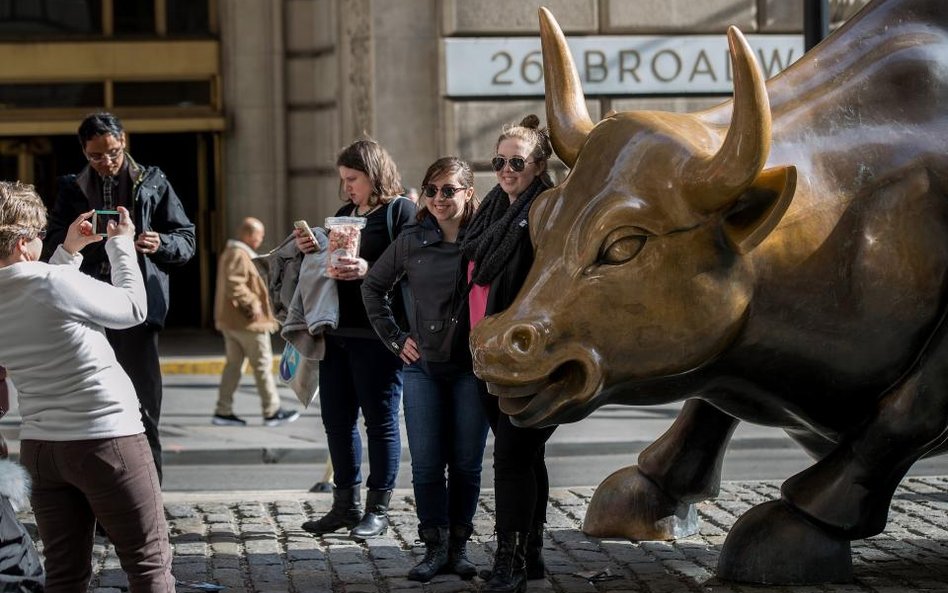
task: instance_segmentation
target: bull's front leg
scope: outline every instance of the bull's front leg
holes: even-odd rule
[[[698,523],[694,503],[716,496],[720,487],[721,468],[726,447],[738,423],[736,419],[702,400],[688,400],[673,425],[655,442],[639,455],[638,465],[617,470],[599,485],[588,507],[583,526],[584,533],[598,537],[624,537],[636,540],[665,540],[688,536],[698,531]]]
[[[948,340],[944,323],[913,372],[881,399],[871,420],[843,441],[823,459],[785,482],[782,487],[782,501],[775,501],[753,508],[740,518],[729,534],[719,559],[719,576],[733,580],[778,584],[801,584],[849,580],[852,573],[849,541],[879,534],[885,527],[891,499],[901,479],[916,460],[944,442],[948,423]],[[785,552],[790,549],[797,551],[791,556]]]

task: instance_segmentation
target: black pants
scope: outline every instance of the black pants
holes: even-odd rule
[[[139,402],[146,437],[150,447],[160,483],[162,477],[162,454],[158,426],[161,414],[162,394],[162,383],[158,347],[158,327],[144,323],[126,330],[107,330],[107,337],[116,354],[117,360],[131,380]]]
[[[537,429],[517,427],[510,422],[510,418],[500,410],[498,398],[488,393],[485,382],[478,381],[482,400],[494,437],[494,482],[496,515],[495,527],[498,532],[527,532],[534,523],[545,523],[549,492],[549,481],[545,460],[545,444],[555,430],[556,426]]]

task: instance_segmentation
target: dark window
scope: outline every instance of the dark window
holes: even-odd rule
[[[82,35],[98,35],[102,33],[101,13],[102,5],[101,0],[0,0],[0,38],[34,37],[39,36],[52,37]]]
[[[210,81],[171,81],[169,82],[115,82],[113,87],[114,93],[114,105],[119,106],[175,106],[184,107],[197,105],[204,106],[210,105]]]
[[[22,109],[37,108],[72,107],[96,107],[104,104],[104,89],[101,83],[41,84],[5,84],[0,85],[0,109],[9,109],[18,108]]]
[[[174,36],[206,35],[210,34],[209,8],[209,0],[167,0],[167,24],[168,34]]]
[[[114,0],[114,35],[122,36],[154,35],[156,30],[154,0]]]

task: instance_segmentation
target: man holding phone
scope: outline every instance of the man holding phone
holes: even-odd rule
[[[126,151],[127,138],[120,120],[111,113],[89,114],[78,127],[79,142],[88,164],[79,174],[60,177],[58,194],[50,215],[46,245],[55,246],[62,242],[69,226],[80,214],[91,210],[114,211],[120,206],[128,208],[136,229],[135,245],[146,286],[148,313],[144,324],[123,330],[107,330],[107,336],[120,364],[131,379],[141,406],[142,419],[159,478],[162,474],[161,451],[158,429],[161,409],[162,387],[158,349],[158,332],[163,328],[169,305],[169,269],[188,262],[195,253],[195,229],[165,174],[158,167],[139,165]],[[81,271],[110,283],[111,271],[103,241],[88,244],[82,251]],[[103,233],[108,214],[100,214]]]

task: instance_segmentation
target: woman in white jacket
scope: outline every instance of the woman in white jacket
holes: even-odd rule
[[[96,520],[104,527],[128,576],[130,592],[164,593],[174,591],[170,548],[155,466],[145,436],[132,383],[118,364],[103,329],[136,326],[146,318],[146,296],[134,246],[134,228],[127,211],[121,207],[119,221],[109,223],[105,247],[111,264],[111,285],[80,273],[81,247],[104,238],[92,233],[89,211],[72,222],[66,237],[47,264],[39,261],[46,224],[46,210],[31,186],[0,181],[0,294],[0,365],[6,367],[17,388],[22,419],[20,460],[33,479],[31,501],[44,551],[47,574],[46,593],[85,591],[91,577],[91,557]]]

